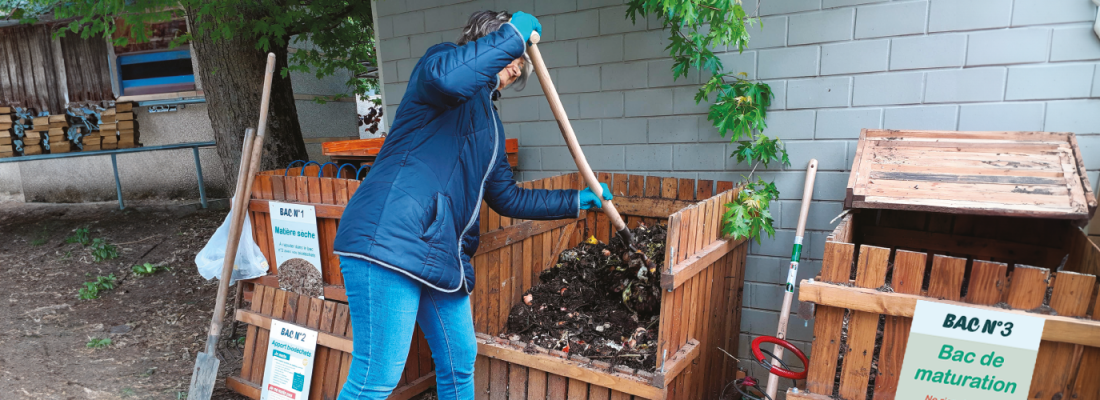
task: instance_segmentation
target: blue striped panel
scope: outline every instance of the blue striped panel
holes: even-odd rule
[[[184,83],[194,83],[195,79],[194,75],[182,75],[180,76],[175,76],[154,78],[130,80],[126,80],[122,81],[122,89],[147,86]]]
[[[127,55],[119,56],[119,64],[124,65],[163,61],[182,59],[190,59],[191,55],[189,50],[179,50],[177,51],[171,51],[150,53],[133,55]]]

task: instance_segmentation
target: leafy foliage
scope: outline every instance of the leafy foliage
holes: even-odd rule
[[[149,263],[145,263],[140,265],[135,265],[131,268],[133,273],[139,276],[148,276],[156,273],[162,270],[168,270],[169,268],[165,266],[160,266]]]
[[[745,182],[735,201],[730,203],[726,204],[727,209],[723,217],[725,223],[722,229],[723,233],[736,238],[746,237],[755,239],[760,244],[761,231],[767,233],[769,237],[774,235],[773,219],[770,213],[770,203],[778,198],[778,191],[773,183],[766,182],[758,178],[756,182],[750,181]]]
[[[87,348],[97,349],[102,348],[109,347],[112,343],[112,339],[108,338],[90,338],[86,345]]]
[[[370,1],[326,0],[297,1],[287,0],[6,0],[10,18],[32,23],[52,13],[60,28],[55,35],[78,34],[83,38],[99,36],[111,39],[116,46],[149,42],[152,31],[150,25],[190,16],[191,32],[179,35],[170,44],[175,47],[192,39],[195,32],[208,32],[214,40],[244,39],[254,41],[257,51],[267,52],[276,47],[283,48],[293,43],[298,50],[288,56],[288,67],[279,72],[285,76],[291,71],[313,73],[318,79],[345,71],[352,72],[347,84],[352,93],[363,95],[377,87],[377,78],[366,77],[376,63],[372,12]]]
[[[791,165],[783,142],[762,133],[766,127],[767,110],[773,97],[770,86],[762,82],[750,80],[745,72],[726,72],[720,58],[713,53],[713,48],[726,48],[743,52],[750,38],[749,29],[761,23],[758,16],[749,16],[743,8],[740,0],[628,0],[627,17],[636,23],[638,18],[657,17],[671,33],[667,49],[673,60],[672,72],[675,80],[686,76],[695,69],[706,79],[695,96],[696,103],[713,100],[708,111],[708,118],[723,137],[727,137],[739,146],[731,156],[737,158],[738,162],[752,164],[752,170],[743,183],[742,189],[736,201],[727,205],[724,231],[736,238],[749,237],[759,241],[761,232],[774,236],[773,222],[770,212],[770,202],[778,198],[778,192],[773,183],[767,183],[762,180],[752,181],[753,172],[760,164],[767,168],[773,161],[785,166]]]
[[[82,300],[92,300],[97,299],[102,292],[113,290],[116,286],[116,280],[115,275],[111,274],[107,276],[98,276],[95,281],[82,283],[84,287],[78,290],[78,297]]]
[[[92,248],[92,254],[95,262],[101,262],[107,260],[118,258],[117,246],[109,244],[103,239],[99,238],[95,238],[92,242],[91,246]]]
[[[85,247],[92,243],[91,241],[88,227],[84,227],[76,229],[72,235],[66,238],[65,243],[78,243]]]

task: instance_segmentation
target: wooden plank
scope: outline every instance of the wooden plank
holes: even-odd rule
[[[524,399],[527,391],[527,384],[528,370],[526,367],[518,365],[509,365],[508,397],[510,399]]]
[[[343,385],[341,375],[345,372],[342,367],[345,356],[350,356],[350,353],[338,352],[329,358],[328,362],[324,370],[331,371],[335,374],[336,379],[326,379],[324,386],[324,400],[336,400]],[[347,328],[350,324],[350,316],[347,304],[337,303],[332,333],[336,336],[344,338],[347,332]]]
[[[839,389],[839,393],[842,398],[853,400],[862,400],[866,397],[874,352],[879,319],[879,313],[852,311],[849,316],[848,335]],[[891,249],[864,245],[860,249],[855,283],[857,287],[875,289],[884,285]]]
[[[1028,310],[1037,308],[1042,305],[1047,289],[1050,277],[1050,273],[1049,269],[1021,265],[1017,265],[1013,271],[1008,292],[1005,301],[1011,308]]]
[[[571,379],[605,387],[613,387],[618,390],[648,399],[664,399],[663,391],[635,378],[591,369],[576,361],[567,360],[542,354],[528,354],[520,350],[505,347],[478,339],[478,353],[483,356],[502,361],[527,367],[531,370],[539,370],[549,373],[549,392],[551,398],[555,398],[556,393],[561,393],[561,398],[565,399],[567,381]]]
[[[573,219],[562,219],[558,220],[536,221],[526,221],[493,231],[482,235],[479,243],[478,250],[475,255],[485,254],[522,241],[535,235],[563,227],[576,221]]]
[[[663,373],[659,369],[654,375],[652,385],[659,388],[665,387],[671,383],[675,379],[687,368],[696,362],[700,354],[700,342],[694,339],[690,339],[677,351],[665,361],[665,368]]]
[[[475,395],[475,399],[480,400],[489,400],[489,387],[491,378],[490,373],[490,358],[480,355],[476,358],[474,371]]]
[[[548,377],[548,381],[547,398],[550,400],[565,400],[567,395],[568,387],[568,379],[562,376],[551,373]]]
[[[412,381],[405,385],[394,390],[386,400],[407,400],[416,396],[435,385],[436,381],[435,373],[431,372]]]
[[[538,399],[542,400],[547,398],[547,372],[533,368],[529,368],[528,371],[527,397],[517,397],[520,399]]]
[[[259,400],[261,395],[260,384],[251,382],[239,377],[231,376],[226,378],[225,384],[227,388],[244,396],[254,400]]]
[[[255,348],[255,344],[258,337],[258,329],[254,326],[248,326],[246,332],[246,338],[242,360],[242,367],[240,377],[246,380],[251,379],[251,373],[253,368],[253,364],[256,357]],[[259,293],[259,295],[254,294],[253,299],[249,305],[249,309],[254,312],[259,312],[262,308],[262,294],[263,290],[267,290],[266,287],[255,285],[254,288],[255,293]]]
[[[661,284],[664,289],[671,290],[679,286],[710,266],[716,261],[741,245],[747,240],[744,238],[736,240],[727,237],[726,239],[718,240],[675,265],[671,269],[661,273]]]
[[[256,344],[255,358],[249,380],[253,382],[262,382],[266,361],[266,356],[268,348],[269,331],[270,326],[258,329]],[[271,315],[273,308],[273,299],[276,289],[263,286],[256,286],[259,296],[261,305],[260,314],[266,317]],[[244,310],[237,310],[239,312]]]
[[[352,352],[352,343],[351,339],[343,336],[327,332],[319,332],[317,345],[348,353]],[[248,310],[240,309],[235,314],[236,321],[240,321],[263,330],[266,330],[270,328],[272,317]],[[303,328],[310,329],[307,324],[303,323],[286,321],[282,322]],[[309,310],[308,306],[301,309]],[[260,379],[263,379],[261,374]]]
[[[311,389],[308,398],[311,400],[319,400],[323,398],[325,384],[327,380],[334,380],[337,378],[333,372],[325,367],[328,367],[330,356],[330,349],[324,347],[315,350],[314,367],[314,372],[312,375]],[[322,304],[322,312],[317,318],[319,325],[317,328],[318,332],[332,333],[335,316],[335,308],[336,303],[331,301],[325,301],[318,299]],[[331,352],[331,355],[338,356],[337,352]]]
[[[1079,358],[1075,358],[1075,353],[1080,354],[1084,349],[1071,343],[1061,343],[1043,340],[1040,344],[1028,397],[1034,399],[1060,399],[1065,397],[1072,375],[1078,367]],[[1063,271],[1057,273],[1050,301],[1050,307],[1061,316],[1070,317],[1081,317],[1085,315],[1091,300],[1096,282],[1095,276]],[[1048,324],[1043,332],[1051,328]]]
[[[966,302],[975,304],[992,305],[1001,302],[1004,296],[1004,291],[1007,285],[1007,264],[986,261],[974,260],[968,286]]]
[[[507,389],[508,381],[508,363],[499,359],[493,358],[490,362],[489,400],[505,400],[508,393]]]
[[[912,319],[904,317],[887,315],[885,320],[882,343],[878,360],[878,369],[875,382],[874,399],[891,400],[895,398]],[[897,250],[895,256],[891,287],[898,293],[909,294],[920,294],[926,263],[926,253]]]
[[[657,218],[665,218],[674,213],[695,204],[695,201],[641,197],[623,196],[614,198],[614,204],[621,215]]]
[[[486,263],[485,265],[488,270],[488,280],[486,281],[487,291],[487,296],[485,304],[486,308],[482,309],[484,313],[488,314],[486,333],[492,336],[499,334],[503,323],[500,319],[500,314],[498,311],[500,307],[500,250],[487,254]]]
[[[568,387],[567,400],[588,400],[588,383],[580,380],[574,379],[568,379]]]
[[[514,296],[512,287],[516,281],[512,271],[512,256],[511,247],[505,247],[500,250],[499,259],[499,282],[496,282],[496,286],[499,290],[498,294],[499,298],[498,303],[499,307],[497,311],[499,315],[498,320],[500,325],[498,333],[504,332]]]
[[[831,396],[833,391],[839,354],[844,313],[844,308],[826,306],[822,301],[813,301],[807,294],[806,281],[802,281],[800,288],[799,300],[814,302],[818,304],[815,317],[814,340],[810,357],[813,361],[813,367],[809,368],[806,385],[807,390],[814,393]]]
[[[846,283],[850,280],[851,266],[855,249],[854,245],[850,243],[832,242],[826,242],[823,264],[820,274],[820,279],[825,282],[838,283]]]
[[[883,314],[907,317],[912,317],[917,301],[933,301],[941,303],[1030,316],[1045,319],[1046,323],[1042,336],[1043,340],[1056,342],[1078,344],[1095,347],[1100,346],[1100,321],[1085,320],[1073,317],[1045,315],[1021,310],[969,304],[956,301],[930,299],[924,296],[896,293],[886,293],[871,289],[847,287],[828,283],[804,280],[800,285],[800,300],[813,302],[819,305]],[[820,312],[823,307],[818,309],[819,314],[815,324],[821,323]],[[815,347],[821,341],[816,339]],[[815,366],[821,361],[815,360]]]
[[[935,255],[932,263],[931,278],[928,292],[928,296],[933,298],[957,301],[961,300],[961,287],[964,277],[966,266],[966,259],[939,255]]]

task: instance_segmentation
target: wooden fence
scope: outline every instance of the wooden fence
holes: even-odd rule
[[[916,300],[936,301],[1004,312],[1025,313],[1047,319],[1028,399],[1100,399],[1100,381],[1095,373],[1100,367],[1100,300],[1097,296],[1097,273],[1100,269],[1100,249],[1067,221],[1006,217],[959,215],[893,210],[865,210],[846,217],[827,240],[821,273],[816,280],[801,282],[799,300],[816,303],[815,332],[806,391],[788,391],[788,399],[866,399],[870,391],[875,399],[895,398]],[[884,321],[880,346],[876,352],[876,338],[881,317]],[[1048,307],[1055,315],[1034,313]]]

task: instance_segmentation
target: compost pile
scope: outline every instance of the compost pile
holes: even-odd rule
[[[616,236],[607,245],[592,238],[576,247],[562,252],[555,267],[542,271],[539,282],[524,294],[523,301],[512,308],[507,323],[505,337],[615,365],[622,365],[648,371],[655,369],[661,295],[660,274],[665,255],[666,227],[662,225],[650,227],[642,225],[633,230],[636,248],[649,258],[648,264]]]

